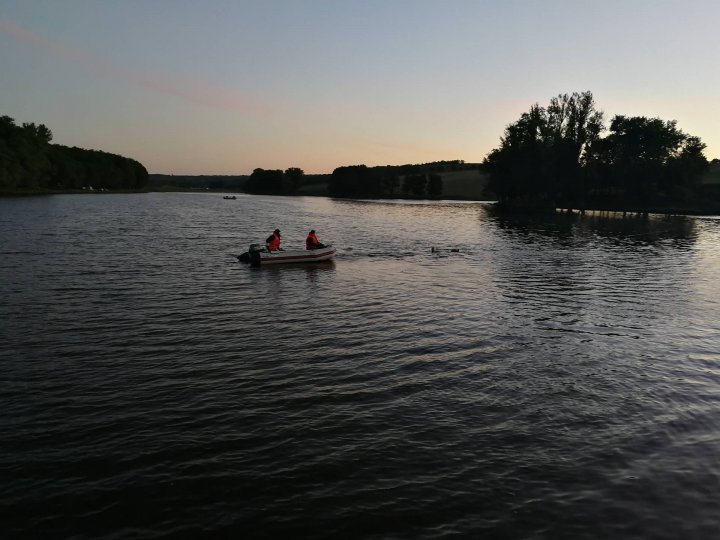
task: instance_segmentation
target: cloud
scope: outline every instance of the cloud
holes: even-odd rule
[[[116,65],[106,58],[91,54],[24,28],[9,20],[0,18],[0,30],[16,41],[42,49],[57,57],[61,57],[78,65],[91,72],[121,80],[164,94],[171,95],[201,105],[231,111],[237,111],[253,115],[262,115],[267,113],[266,107],[232,89],[215,82],[192,76],[183,77],[176,75],[143,72],[129,69]]]

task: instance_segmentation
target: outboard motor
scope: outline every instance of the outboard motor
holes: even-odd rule
[[[246,252],[238,256],[237,257],[239,261],[245,263],[249,263],[253,266],[260,266],[260,254],[263,250],[259,244],[250,244],[248,252]]]
[[[256,267],[260,266],[261,260],[260,254],[263,250],[259,244],[251,244],[249,247],[249,253],[248,251],[250,266]]]

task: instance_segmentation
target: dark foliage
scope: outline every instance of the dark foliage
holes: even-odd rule
[[[403,181],[403,193],[408,196],[421,198],[426,192],[427,180],[427,176],[423,174],[412,174],[410,175],[406,175]]]
[[[443,184],[442,177],[438,174],[432,174],[428,175],[427,194],[429,198],[437,199],[441,198],[443,190]]]
[[[6,192],[48,190],[78,190],[82,189],[133,190],[142,189],[147,184],[148,176],[147,170],[137,161],[117,155],[104,152],[50,144],[52,133],[45,125],[25,124],[16,127],[14,119],[3,115],[0,119],[0,191]]]
[[[50,151],[50,160],[53,165],[53,173],[46,187],[53,189],[77,189],[88,188],[110,190],[140,190],[146,186],[148,178],[147,170],[137,161],[117,155],[104,152],[57,145],[52,145]]]
[[[570,199],[581,198],[584,176],[583,163],[603,129],[602,112],[596,110],[593,95],[589,92],[560,95],[552,99],[548,107],[544,108],[536,104],[516,122],[507,127],[499,148],[492,151],[484,161],[484,170],[489,173],[489,189],[495,193],[501,203],[523,206],[551,206]]]
[[[338,167],[333,172],[328,185],[328,191],[331,196],[336,197],[377,197],[382,195],[382,184],[381,175],[375,170],[371,169],[364,165]]]
[[[304,173],[302,169],[296,168],[290,168],[283,172],[282,170],[265,170],[261,168],[257,168],[253,172],[244,186],[244,190],[248,193],[255,194],[291,195],[296,193],[299,188],[304,184]]]
[[[483,168],[489,175],[489,189],[496,194],[501,206],[520,208],[548,208],[563,207],[608,209],[641,209],[649,206],[668,208],[690,204],[701,196],[700,180],[709,165],[703,154],[705,146],[698,137],[690,136],[677,129],[675,121],[666,122],[656,118],[616,116],[612,119],[608,136],[602,138],[601,133],[605,130],[602,112],[596,110],[592,92],[563,94],[553,99],[547,108],[534,105],[515,122],[507,127],[499,147],[490,152],[483,163]]]
[[[370,168],[364,165],[346,166],[335,169],[328,185],[328,191],[332,197],[341,197],[393,198],[398,197],[439,199],[442,195],[443,185],[442,176],[438,173],[472,169],[477,169],[478,164],[466,164],[461,160],[455,161],[445,161],[422,164],[409,164],[397,166],[379,166]]]
[[[703,154],[705,146],[698,137],[690,136],[677,129],[675,121],[663,121],[657,118],[616,116],[611,121],[610,134],[603,139],[588,159],[588,197],[594,201],[609,203],[620,203],[625,207],[635,207],[646,202],[664,206],[681,204],[690,201],[697,194],[701,179],[709,165]]]

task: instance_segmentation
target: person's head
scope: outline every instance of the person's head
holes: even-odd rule
[[[315,234],[315,230],[311,230],[309,234]]]
[[[280,236],[280,231],[279,229],[275,229],[274,232],[276,234],[279,236]]]

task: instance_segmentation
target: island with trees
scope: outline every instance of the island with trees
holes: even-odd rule
[[[105,152],[51,144],[52,132],[44,124],[24,123],[19,127],[10,116],[0,116],[0,194],[23,194],[83,191],[141,191],[147,186],[148,173],[144,166],[133,159]]]
[[[488,175],[488,188],[498,198],[498,207],[510,210],[543,210],[559,208],[671,213],[715,213],[720,211],[720,183],[707,181],[717,168],[717,162],[709,163],[703,152],[706,146],[699,137],[683,133],[674,122],[654,118],[615,115],[606,130],[602,112],[597,109],[591,91],[555,96],[545,108],[535,104],[515,122],[507,126],[499,147],[491,151],[483,163],[483,169]]]

